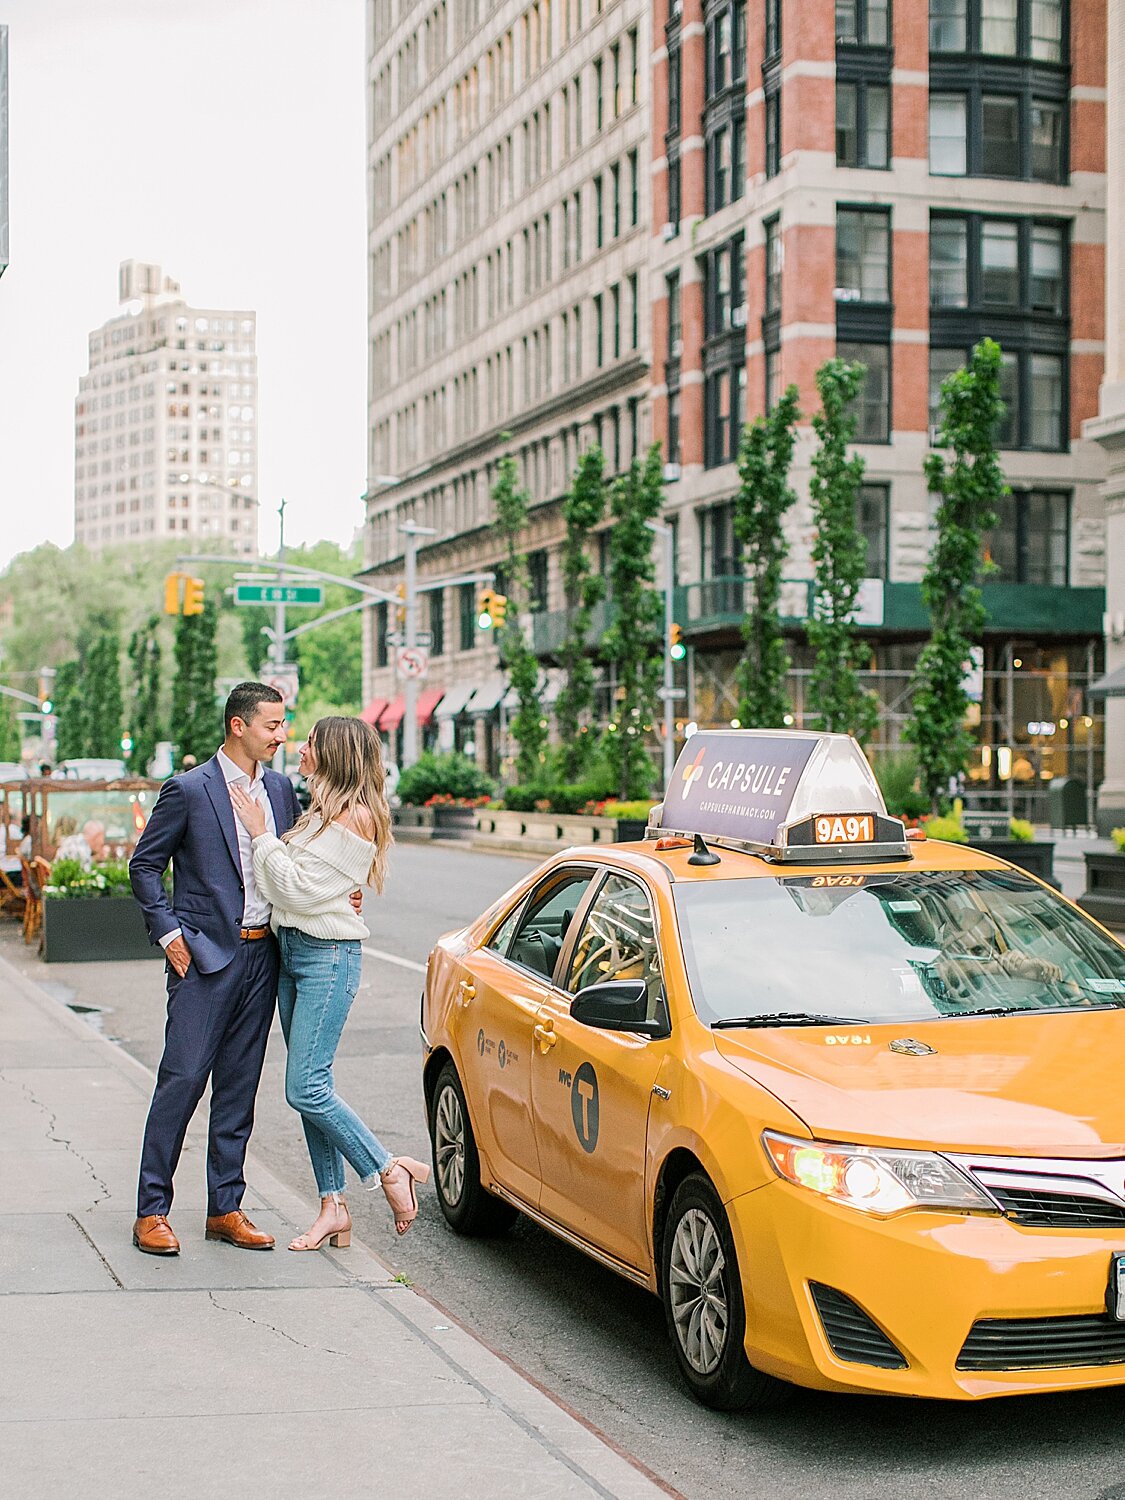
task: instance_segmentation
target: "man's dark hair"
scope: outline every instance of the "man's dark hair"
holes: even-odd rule
[[[261,702],[284,704],[284,698],[278,690],[261,682],[248,681],[237,684],[232,690],[227,698],[224,710],[224,731],[229,737],[233,719],[237,717],[248,723],[252,721]]]

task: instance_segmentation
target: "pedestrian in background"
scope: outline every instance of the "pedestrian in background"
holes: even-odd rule
[[[406,1233],[417,1214],[416,1182],[428,1180],[430,1167],[410,1157],[394,1158],[334,1089],[333,1065],[342,1030],[359,987],[362,942],[370,933],[346,897],[357,881],[382,889],[392,834],[380,740],[373,727],[358,718],[330,717],[316,722],[300,752],[300,769],[309,784],[310,806],[289,832],[277,837],[268,830],[261,809],[236,786],[230,793],[235,812],[253,839],[254,878],[272,904],[281,957],[277,1005],[287,1046],[286,1099],[300,1113],[321,1202],[319,1214],[308,1231],[291,1241],[290,1250],[307,1251],[350,1244],[351,1217],[344,1197],[346,1158],[367,1188],[383,1187],[399,1235]]]

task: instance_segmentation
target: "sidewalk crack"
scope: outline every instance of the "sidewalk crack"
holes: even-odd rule
[[[263,1328],[302,1349],[343,1357],[345,1352],[324,1346],[305,1343],[265,1320],[255,1318],[239,1309],[227,1306],[217,1301],[214,1291],[208,1291],[208,1297],[211,1303],[217,1310],[235,1315],[256,1326]]]
[[[97,1195],[86,1211],[93,1210],[98,1204],[113,1198],[107,1184],[98,1174],[92,1163],[67,1139],[56,1134],[57,1116],[51,1108],[36,1096],[28,1085],[10,1078],[0,1071],[0,1083],[6,1083],[19,1088],[30,1102],[46,1117],[47,1123],[46,1137],[51,1143],[59,1144],[85,1168],[98,1190]]]

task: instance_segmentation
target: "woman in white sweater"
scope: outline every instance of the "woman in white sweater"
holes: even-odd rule
[[[430,1167],[409,1157],[392,1158],[370,1129],[334,1090],[333,1063],[342,1030],[359,985],[362,942],[370,933],[348,899],[357,885],[372,884],[381,891],[392,837],[380,741],[374,729],[361,719],[334,717],[318,720],[301,751],[300,767],[310,786],[310,808],[280,840],[267,831],[264,809],[235,785],[230,790],[234,811],[251,834],[255,881],[272,906],[272,923],[281,950],[277,1005],[287,1046],[286,1099],[301,1115],[313,1169],[321,1199],[320,1213],[309,1230],[292,1241],[289,1250],[303,1251],[350,1244],[351,1218],[343,1198],[345,1158],[369,1188],[380,1184],[390,1204],[398,1234],[406,1233],[417,1214],[415,1182],[428,1180]]]

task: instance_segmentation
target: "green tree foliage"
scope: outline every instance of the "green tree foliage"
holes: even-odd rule
[[[174,655],[175,671],[172,687],[171,736],[180,756],[191,754],[201,761],[211,756],[224,737],[216,684],[217,664],[216,637],[218,609],[210,598],[201,614],[177,619]]]
[[[650,790],[656,771],[645,745],[645,735],[655,716],[663,654],[661,599],[654,587],[653,533],[644,524],[660,515],[663,505],[662,461],[659,444],[652,445],[643,464],[635,459],[628,472],[612,484],[610,506],[614,524],[610,532],[610,585],[615,617],[604,639],[604,651],[614,670],[616,699],[606,739],[606,751],[621,800],[639,798]]]
[[[967,366],[946,377],[941,390],[939,442],[944,451],[929,453],[924,464],[929,489],[939,497],[934,543],[921,591],[931,617],[931,636],[919,657],[912,684],[912,715],[904,734],[918,749],[922,786],[937,813],[952,784],[962,774],[973,739],[965,724],[969,702],[964,684],[965,666],[987,618],[978,584],[983,572],[982,537],[995,523],[997,505],[1008,490],[993,442],[996,424],[1004,409],[999,394],[1000,346],[989,338],[976,345]]]
[[[17,701],[5,694],[0,694],[0,761],[18,762],[22,754],[22,734],[17,716]]]
[[[819,443],[813,457],[810,486],[815,532],[812,554],[816,579],[807,630],[813,661],[808,694],[816,728],[853,735],[863,745],[871,738],[878,720],[878,699],[860,685],[858,672],[870,650],[855,635],[854,618],[859,589],[866,572],[866,543],[857,525],[856,502],[865,467],[863,459],[847,451],[855,433],[855,419],[849,409],[861,386],[866,367],[831,358],[822,365],[815,376],[822,409],[812,420]]]
[[[396,792],[403,803],[409,805],[422,805],[435,796],[450,796],[461,799],[473,800],[491,796],[494,786],[492,780],[476,766],[475,762],[462,753],[454,751],[445,753],[424,752],[414,764],[402,771]]]
[[[64,662],[57,669],[54,687],[54,706],[56,718],[56,755],[60,761],[85,755],[86,732],[85,723],[85,697],[82,685],[83,674],[81,662],[75,658]]]
[[[743,727],[780,728],[791,705],[784,687],[790,661],[782,633],[779,606],[784,563],[789,551],[784,520],[796,497],[788,481],[795,443],[795,427],[800,418],[798,389],[791,384],[769,412],[744,428],[738,461],[740,486],[735,498],[734,532],[742,548],[752,596],[742,627],[745,648],[738,665],[739,719]]]
[[[527,492],[519,486],[518,462],[509,454],[499,460],[497,478],[491,492],[495,510],[494,527],[505,543],[505,584],[509,603],[498,641],[501,662],[519,702],[510,729],[519,747],[515,766],[517,782],[527,784],[542,778],[547,732],[540,703],[538,662],[524,636],[519,617],[528,609],[529,589],[527,558],[523,549],[530,501]]]
[[[557,769],[565,782],[578,781],[587,770],[595,745],[590,723],[594,702],[595,673],[588,646],[594,608],[605,596],[605,580],[593,570],[586,550],[593,528],[604,518],[606,499],[604,456],[600,448],[592,445],[580,458],[571,488],[562,506],[566,530],[562,553],[562,568],[566,602],[567,628],[560,656],[566,680],[554,707],[560,738]]]
[[[143,775],[155,754],[157,742],[163,737],[160,703],[162,654],[159,636],[159,616],[152,615],[144,627],[132,634],[128,648],[130,670],[128,728],[134,744],[129,758],[130,770]]]
[[[120,758],[124,708],[122,694],[120,664],[121,642],[116,626],[103,624],[84,651],[82,689],[85,701],[84,719],[85,729],[84,755],[99,758]]]

